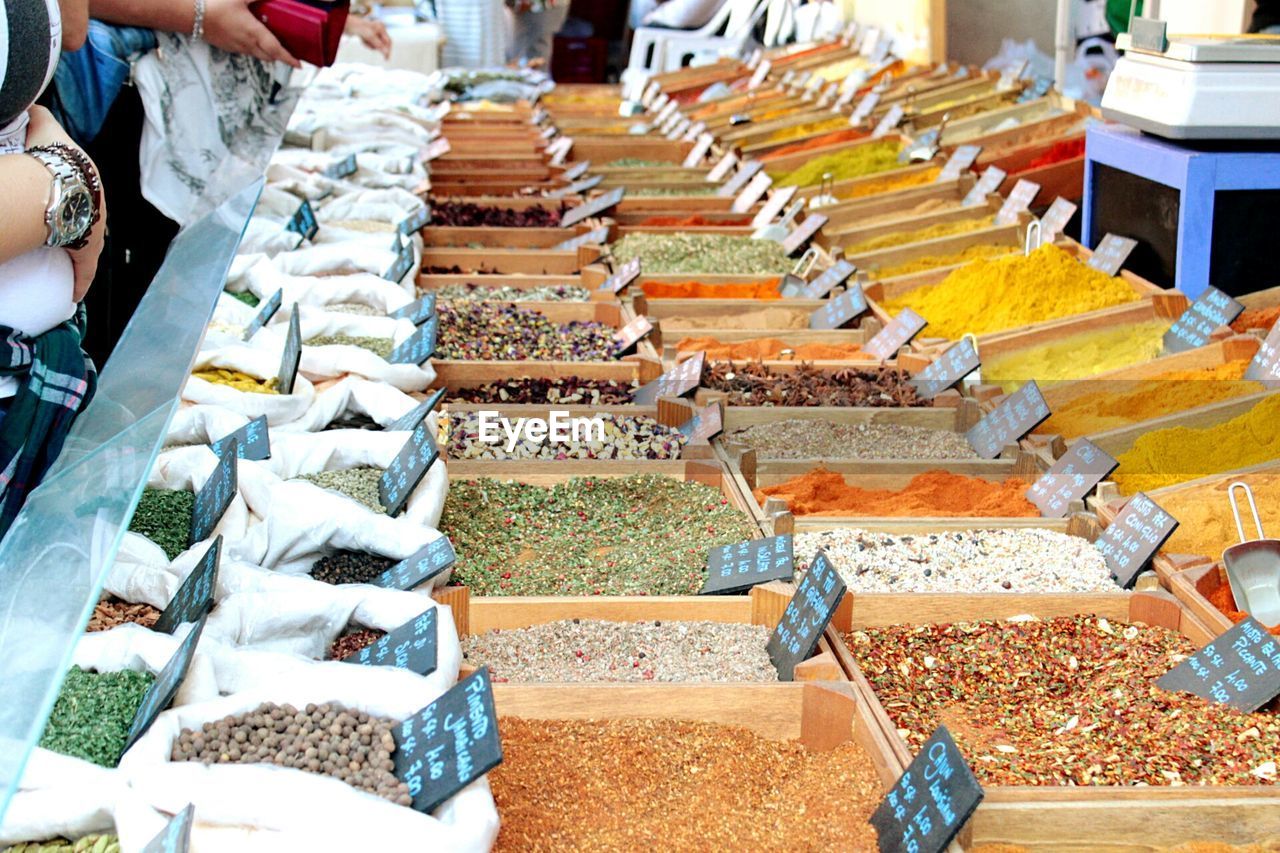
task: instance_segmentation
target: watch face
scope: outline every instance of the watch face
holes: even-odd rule
[[[72,242],[85,234],[91,226],[93,214],[93,206],[92,199],[87,189],[78,186],[69,190],[63,199],[58,219],[65,242]]]

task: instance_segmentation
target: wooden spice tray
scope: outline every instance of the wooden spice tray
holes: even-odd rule
[[[532,289],[549,286],[573,286],[587,289],[590,293],[589,301],[618,302],[618,297],[611,293],[599,291],[600,284],[609,276],[608,270],[597,264],[590,264],[583,267],[578,273],[565,275],[512,273],[508,274],[481,273],[445,274],[419,273],[416,284],[419,293],[436,290],[446,286],[460,284],[472,284],[484,287],[511,287],[521,289]]]
[[[949,124],[984,115],[994,111],[1007,108],[1015,104],[1025,87],[1024,83],[1020,83],[1014,88],[1003,90],[989,84],[985,90],[975,91],[961,102],[929,109],[920,109],[908,114],[907,122],[917,134],[941,127],[945,116],[949,118]]]
[[[1280,303],[1280,286],[1266,289],[1249,294],[1235,297],[1240,302],[1249,310],[1258,310],[1272,307]]]
[[[838,233],[842,230],[859,227],[868,219],[900,212],[903,217],[911,215],[912,209],[927,201],[961,202],[975,184],[975,177],[970,173],[964,173],[957,179],[920,185],[843,201],[833,205],[819,207],[820,212],[829,219],[823,230],[824,233]]]
[[[547,250],[578,235],[590,233],[590,229],[580,224],[570,228],[511,227],[507,228],[495,227],[426,226],[419,232],[426,248],[466,248],[476,245],[484,246],[489,251],[517,251],[534,249]],[[598,247],[595,257],[599,257]]]
[[[829,186],[829,194],[840,200],[845,194],[858,191],[860,187],[881,182],[886,180],[903,179],[937,169],[940,164],[928,163],[907,164],[895,169],[861,177],[838,181]],[[811,199],[824,194],[820,183],[798,188],[795,198]],[[781,169],[775,164],[771,164],[770,171],[776,173]],[[817,209],[825,214],[826,208]],[[807,157],[809,152],[800,152]],[[870,198],[875,196],[864,196],[861,198]]]
[[[1065,136],[1018,149],[1026,152],[1000,159],[996,164],[1009,173],[998,191],[1007,196],[1020,180],[1029,180],[1041,186],[1039,198],[1043,200],[1062,198],[1079,203],[1084,193],[1084,155],[1037,167],[1029,168],[1021,164],[1032,161],[1031,151],[1036,156],[1046,152],[1055,144],[1083,136],[1078,133],[1070,133]]]
[[[646,160],[670,162],[674,164],[681,163],[694,146],[694,142],[671,141],[658,137],[646,137],[624,136],[616,138],[609,138],[594,136],[582,136],[573,134],[574,143],[566,159],[570,163],[585,161],[600,165],[624,158],[637,158]]]
[[[684,338],[701,337],[712,337],[725,344],[747,342],[766,337],[781,339],[787,346],[794,347],[809,344],[847,345],[851,344],[864,345],[874,334],[879,325],[873,322],[871,328],[828,330],[781,330],[760,335],[754,330],[722,330],[686,331],[675,333],[663,339],[662,358],[665,364],[674,364],[692,356],[694,352],[678,353],[677,346]],[[832,369],[844,366],[878,366],[880,362],[869,359],[853,359],[836,361],[792,358],[762,360],[765,365],[775,369],[779,369],[802,363],[825,369]],[[721,361],[725,359],[708,358],[709,361]]]
[[[913,278],[924,274],[923,272],[889,278],[879,277],[879,270],[925,258],[955,254],[974,246],[987,244],[1008,246],[1011,250],[1023,248],[1025,240],[1025,227],[1030,217],[1024,214],[1016,224],[1001,226],[992,225],[979,231],[939,238],[871,252],[846,256],[849,261],[868,273],[873,278],[885,282],[895,282],[905,278]],[[824,235],[819,238],[830,252],[833,239]]]
[[[456,266],[464,270],[473,270],[479,273],[553,275],[562,276],[575,274],[600,257],[601,247],[597,245],[587,245],[573,251],[561,251],[530,249],[464,248],[427,248],[423,251],[422,268],[440,267],[449,268]],[[573,233],[567,233],[564,239],[569,239]]]
[[[1064,116],[1074,116],[1077,121],[1084,117],[1086,110],[1073,100],[1054,94],[1030,101],[1015,104],[951,123],[943,135],[942,145],[949,147],[964,144],[975,144],[984,147],[998,145],[991,137],[1010,132],[996,129],[1011,119],[1019,122],[1018,126],[1009,130],[1022,130],[1035,123]],[[919,133],[919,129],[909,125],[911,134]]]
[[[1173,572],[1170,576],[1169,588],[1176,598],[1204,624],[1215,636],[1232,628],[1233,622],[1210,601],[1210,595],[1224,587],[1229,587],[1229,581],[1225,570],[1219,562],[1210,562]]]
[[[851,247],[870,240],[893,234],[912,232],[938,225],[983,218],[994,218],[1002,203],[998,196],[991,195],[982,204],[969,207],[915,215],[908,214],[902,218],[867,226],[855,225],[838,229],[824,228],[819,239],[825,244]]]
[[[717,135],[722,144],[731,147],[741,148],[745,156],[757,154],[761,151],[777,147],[781,144],[794,144],[803,138],[799,136],[782,140],[773,139],[774,135],[800,126],[844,118],[842,114],[825,108],[820,108],[814,103],[810,103],[806,108],[757,123],[750,123],[728,127],[722,127]]]
[[[893,142],[903,146],[909,142],[909,138],[897,133],[890,133],[879,139],[872,139],[870,135],[852,142],[846,141],[816,147],[772,158],[766,161],[765,165],[768,172],[775,175],[788,173],[805,165],[811,160],[819,157],[873,144],[885,142]],[[760,141],[744,147],[744,156],[757,156],[766,155],[779,149],[800,144],[833,131],[829,130],[824,132],[784,140]],[[855,181],[865,181],[873,175],[866,178],[850,179],[836,184],[838,197],[842,185]],[[826,118],[839,117],[829,113]],[[880,178],[890,173],[879,173]],[[802,187],[800,197],[805,197]]]

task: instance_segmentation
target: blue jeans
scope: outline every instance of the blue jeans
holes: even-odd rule
[[[155,33],[150,29],[117,26],[90,19],[86,43],[80,50],[62,54],[54,75],[56,94],[55,115],[69,134],[79,145],[84,146],[97,136],[115,99],[130,76],[132,60],[155,48],[157,43]]]

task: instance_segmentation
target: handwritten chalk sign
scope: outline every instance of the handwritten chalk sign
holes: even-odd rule
[[[126,738],[124,751],[128,750],[150,727],[158,716],[173,700],[189,669],[195,650],[208,618],[204,617],[197,622],[179,645],[177,650],[147,689],[130,725]]]
[[[983,800],[985,793],[945,726],[939,726],[923,745],[906,770],[871,817],[870,822],[878,832],[880,853],[941,853],[946,850]]]
[[[1007,173],[995,166],[989,166],[982,174],[974,185],[962,200],[962,207],[969,207],[978,206],[985,203],[988,196],[996,192],[1007,177]]]
[[[732,594],[744,592],[757,585],[773,581],[791,581],[794,576],[794,539],[790,533],[761,539],[754,539],[715,548],[708,553],[707,578],[699,595]]]
[[[278,289],[266,301],[261,304],[258,312],[250,323],[245,329],[242,336],[242,340],[247,341],[267,324],[278,311],[282,304],[282,290]]]
[[[823,552],[819,551],[814,557],[768,641],[766,649],[777,671],[779,681],[794,681],[794,668],[812,654],[846,591],[846,584]]]
[[[188,804],[184,809],[176,814],[167,824],[165,828],[144,847],[142,853],[186,853],[189,849],[191,828],[193,821],[194,808],[193,804]]]
[[[437,295],[433,292],[428,292],[418,299],[388,314],[391,319],[407,319],[416,326],[424,323],[436,313]]]
[[[686,116],[682,116],[666,133],[665,138],[669,141],[676,141],[682,138],[686,131],[692,126],[693,122]]]
[[[971,339],[966,338],[952,346],[908,382],[914,386],[918,397],[928,400],[957,384],[980,366],[980,357]]]
[[[722,157],[712,168],[708,173],[705,180],[712,183],[720,181],[727,176],[730,169],[737,163],[737,156],[732,150],[728,150]]]
[[[853,287],[827,301],[825,305],[812,313],[809,320],[809,328],[815,330],[833,330],[842,328],[868,310],[869,307],[861,286],[856,283]]]
[[[373,643],[342,659],[344,663],[372,666],[388,666],[407,670],[423,676],[431,675],[438,667],[438,618],[435,608],[431,608],[413,619],[393,629]]]
[[[1216,704],[1227,705],[1245,713],[1255,713],[1280,694],[1280,639],[1270,634],[1265,626],[1252,617],[1247,617],[1158,679],[1156,685],[1167,691],[1192,693]]]
[[[894,104],[884,115],[874,129],[871,135],[872,139],[880,139],[886,136],[900,125],[905,115],[903,107],[899,104]]]
[[[782,242],[782,248],[787,255],[792,256],[804,249],[807,244],[814,238],[819,230],[829,221],[827,215],[816,213],[809,213],[804,221],[789,233]]]
[[[574,144],[573,138],[566,136],[562,136],[546,148],[546,153],[551,155],[549,161],[550,165],[559,167],[563,165]]]
[[[456,553],[449,539],[445,536],[440,536],[411,556],[393,566],[371,581],[373,585],[385,588],[405,591],[413,589],[443,573],[452,567],[457,561]]]
[[[278,389],[280,394],[292,395],[300,363],[302,345],[298,307],[296,302],[291,312],[278,372]]]
[[[395,254],[395,258],[384,273],[382,277],[388,281],[399,282],[409,273],[414,263],[414,256],[413,241],[402,239],[401,235],[397,232],[396,239],[391,248]]]
[[[890,322],[863,347],[863,351],[872,359],[883,362],[893,358],[901,348],[908,343],[926,327],[927,321],[912,309],[906,308]]]
[[[266,415],[260,415],[238,429],[209,445],[212,452],[220,458],[231,439],[236,441],[239,458],[258,461],[270,458],[271,453]]]
[[[568,168],[562,174],[562,178],[571,182],[581,178],[591,166],[591,160],[579,162]]]
[[[1208,286],[1204,290],[1163,336],[1164,352],[1169,353],[1181,352],[1207,345],[1214,331],[1221,326],[1229,326],[1244,310],[1243,304],[1214,287]]]
[[[356,155],[353,153],[332,163],[325,167],[324,172],[324,176],[334,179],[339,179],[347,177],[353,174],[357,171],[357,166]]]
[[[546,193],[547,198],[563,198],[570,195],[580,195],[600,185],[604,180],[604,175],[596,175],[581,179],[563,187],[557,188]]]
[[[849,122],[851,126],[859,127],[870,117],[880,102],[882,95],[878,92],[871,91],[864,95],[858,102],[850,116]],[[850,101],[856,92],[856,88],[851,88],[847,93]]]
[[[704,132],[698,136],[694,145],[687,155],[682,163],[683,168],[694,168],[701,164],[709,151],[714,141],[714,137],[709,133]]]
[[[451,143],[447,138],[439,137],[434,140],[421,151],[421,161],[426,163],[445,155],[451,151]]]
[[[749,160],[742,163],[736,173],[717,190],[716,195],[720,197],[730,198],[738,194],[755,175],[763,170],[763,163],[758,160]]]
[[[212,610],[217,573],[220,565],[222,537],[218,535],[200,560],[182,583],[170,602],[161,613],[153,627],[156,632],[171,634],[182,624],[197,622]]]
[[[988,414],[966,433],[966,439],[979,457],[986,459],[996,459],[1006,446],[1016,442],[1051,416],[1051,412],[1036,382],[1031,379],[1009,396],[993,411]]]
[[[1118,466],[1118,461],[1087,439],[1081,438],[1042,476],[1025,493],[1026,498],[1037,506],[1044,518],[1063,518],[1068,514],[1070,503],[1083,498]]]
[[[1154,555],[1180,524],[1144,493],[1140,492],[1131,497],[1111,524],[1106,527],[1094,545],[1104,557],[1113,577],[1121,588],[1129,588]]]
[[[408,237],[420,231],[430,221],[431,211],[428,206],[422,205],[402,219],[397,227],[397,232],[402,235]]]
[[[752,91],[760,87],[768,76],[772,69],[772,62],[768,60],[763,60],[755,69],[752,75],[748,80],[747,89]]]
[[[1063,197],[1057,197],[1041,219],[1041,238],[1044,243],[1054,242],[1063,232],[1078,209],[1077,205]]]
[[[842,259],[826,270],[812,281],[808,283],[802,292],[803,298],[816,299],[824,299],[836,287],[848,280],[857,270],[856,266],[847,261]]]
[[[237,493],[238,483],[238,454],[237,441],[233,438],[227,444],[212,473],[195,496],[189,532],[188,546],[210,538]]]
[[[439,457],[439,452],[429,426],[424,422],[416,427],[408,440],[379,479],[379,497],[387,515],[395,517],[402,511],[409,498],[431,466]]]
[[[437,390],[426,400],[416,406],[407,413],[385,427],[385,431],[413,431],[423,421],[427,414],[437,406],[448,389],[442,388]]]
[[[1028,210],[1031,204],[1040,191],[1040,185],[1025,179],[1020,179],[1015,185],[1009,196],[1005,200],[995,217],[994,222],[995,226],[1006,226],[1016,224],[1020,214]]]
[[[957,179],[973,165],[982,150],[980,146],[970,145],[961,145],[954,150],[941,170],[935,182],[940,183]]]
[[[388,363],[395,364],[415,364],[420,365],[433,355],[437,341],[439,322],[438,315],[433,314],[408,337],[394,348],[387,359]]]
[[[651,334],[654,328],[649,318],[644,315],[640,315],[623,326],[613,336],[614,340],[618,342],[620,353],[626,354],[636,346],[639,341]]]
[[[1280,382],[1280,323],[1276,323],[1261,345],[1247,369],[1245,375],[1246,379],[1263,382],[1268,387],[1274,387],[1275,383]]]
[[[1107,234],[1094,251],[1088,261],[1088,265],[1112,277],[1118,274],[1137,244],[1136,240],[1112,234]]]
[[[620,266],[617,271],[602,283],[599,290],[615,294],[619,293],[637,279],[641,273],[641,260],[638,256],[629,260]]]
[[[307,200],[303,200],[295,212],[286,223],[286,230],[299,234],[305,240],[311,241],[318,231],[319,226],[312,208]]]
[[[731,206],[731,212],[741,214],[748,212],[758,203],[772,184],[772,177],[763,171],[759,171],[749,182],[734,200]]]
[[[770,224],[781,214],[784,208],[796,194],[798,187],[790,186],[781,189],[777,189],[772,192],[767,200],[752,220],[751,225],[752,229],[758,229]]]
[[[560,223],[560,227],[570,227],[588,218],[597,216],[618,205],[623,199],[625,195],[625,189],[620,187],[609,191],[569,210],[562,218]]]
[[[697,411],[693,417],[676,429],[691,441],[709,441],[718,435],[723,431],[723,417],[721,407],[718,403],[712,403]]]
[[[468,785],[501,763],[503,757],[489,669],[483,667],[453,687],[437,700],[400,723],[393,731],[397,749],[394,756],[394,772],[408,787],[415,810],[430,814]]]
[[[706,359],[705,352],[700,352],[672,368],[658,378],[637,389],[633,394],[633,402],[638,405],[648,405],[655,404],[659,397],[682,397],[693,391],[700,385],[702,373]]]
[[[552,247],[552,251],[574,251],[584,246],[594,244],[604,245],[607,241],[609,234],[609,226],[600,226],[588,232],[562,242]]]
[[[689,125],[684,132],[681,141],[686,142],[693,142],[706,132],[707,126],[704,121],[697,121]]]

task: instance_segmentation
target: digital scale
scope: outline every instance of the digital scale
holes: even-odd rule
[[[1118,36],[1117,47],[1124,52],[1111,75],[1100,106],[1105,117],[1165,138],[1180,140],[1280,140],[1280,36],[1246,35],[1208,35],[1166,36],[1162,22],[1135,19],[1132,32]]]

